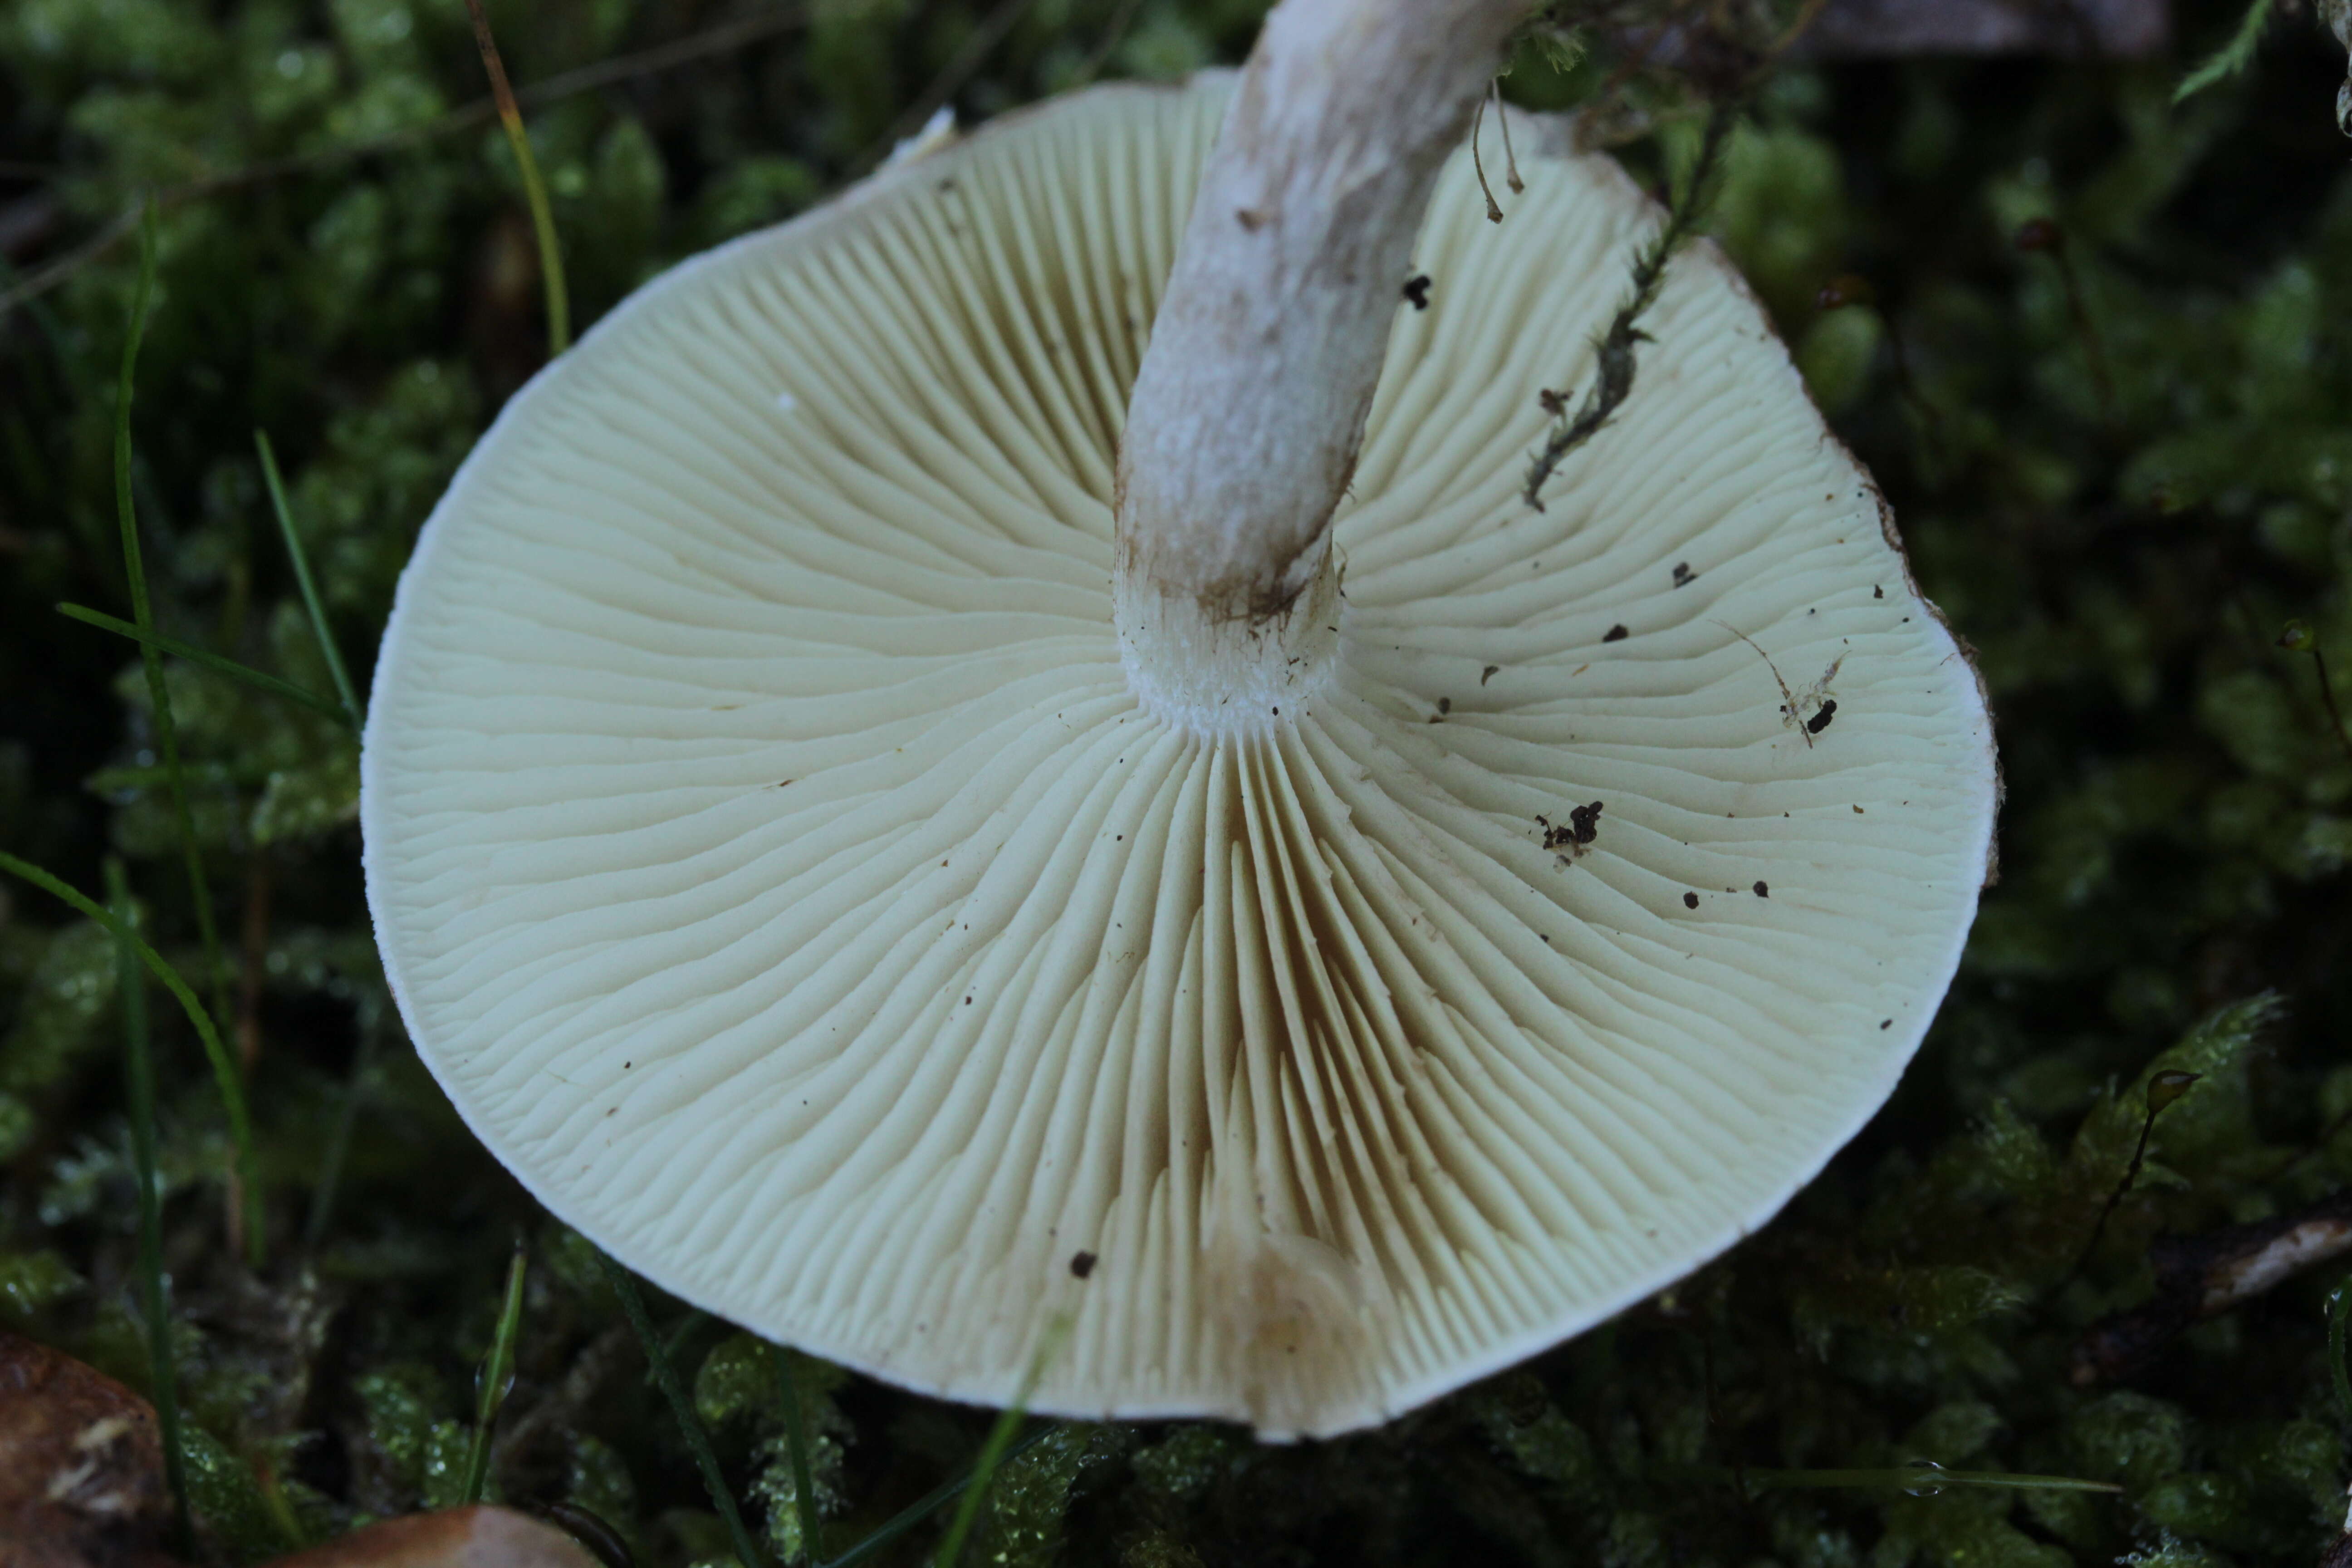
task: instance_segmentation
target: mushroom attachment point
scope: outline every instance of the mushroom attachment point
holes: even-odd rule
[[[1828,434],[1751,297],[1711,247],[1678,258],[1653,310],[1640,383],[1604,434],[1564,461],[1539,513],[1517,498],[1546,379],[1582,381],[1636,247],[1664,216],[1615,167],[1517,122],[1526,193],[1491,226],[1465,153],[1445,163],[1411,248],[1364,270],[1384,349],[1324,547],[1307,526],[1284,659],[1265,655],[1222,716],[1210,658],[1160,687],[1138,660],[1186,658],[1174,614],[1128,636],[1113,603],[1123,421],[1233,79],[1101,89],[989,126],[803,217],[687,263],[637,292],[509,404],[434,512],[404,577],[379,666],[362,767],[367,889],[387,971],[415,1047],[476,1133],[553,1213],[667,1291],[764,1334],[908,1386],[971,1402],[1009,1402],[1047,1342],[1031,1407],[1081,1418],[1221,1415],[1281,1438],[1374,1424],[1559,1341],[1667,1285],[1769,1219],[1891,1091],[1953,973],[1985,868],[1995,787],[1989,725],[1971,667],[1913,590],[1869,479]],[[1796,730],[1748,637],[1783,668],[1839,668],[1834,737]],[[1683,889],[1773,888],[1691,921]],[[1423,310],[1396,294],[1406,256],[1445,282]]]

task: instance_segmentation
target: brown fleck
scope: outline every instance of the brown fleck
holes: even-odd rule
[[[1087,1279],[1091,1274],[1097,1261],[1097,1255],[1087,1251],[1079,1251],[1071,1258],[1069,1268],[1072,1275],[1080,1279]]]
[[[1604,635],[1602,640],[1605,644],[1625,639],[1630,634],[1627,626],[1621,623],[1612,625]]]
[[[1694,891],[1686,891],[1682,898],[1685,908],[1695,910],[1698,907],[1699,901],[1698,895]]]
[[[1426,273],[1413,277],[1403,287],[1402,293],[1404,298],[1411,302],[1416,310],[1425,310],[1428,307],[1432,279]]]
[[[1695,580],[1696,574],[1691,569],[1686,562],[1676,563],[1673,570],[1673,586],[1678,588]]]
[[[1237,209],[1235,216],[1240,225],[1246,232],[1255,233],[1270,221],[1272,215],[1261,210],[1244,207]]]
[[[1483,668],[1480,681],[1481,687],[1485,686],[1493,674],[1497,673],[1501,667],[1495,665],[1489,665]]]
[[[1769,888],[1766,881],[1759,879],[1753,884],[1753,892],[1759,898],[1769,898]]]

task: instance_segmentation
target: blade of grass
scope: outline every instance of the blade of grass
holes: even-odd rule
[[[239,681],[264,692],[296,702],[349,724],[352,716],[333,700],[317,695],[283,679],[186,643],[158,634],[146,634],[132,624],[80,605],[66,602],[55,605],[59,615],[133,640],[161,654],[169,655]]]
[[[160,650],[148,640],[156,635],[132,498],[131,418],[137,362],[154,288],[156,270],[155,207],[152,197],[143,205],[140,227],[140,268],[118,380],[112,452],[117,515],[126,574],[158,741],[168,779],[197,925],[210,975],[215,1014],[227,1016],[228,973],[213,914],[209,891],[194,833],[180,758],[177,733]],[[250,1264],[258,1268],[263,1259],[263,1239],[250,1212],[245,1215],[246,1247]],[[231,1208],[232,1225],[238,1221],[237,1210]]]
[[[818,1564],[815,1568],[855,1568],[924,1521],[940,1507],[964,1494],[978,1476],[976,1465],[905,1508],[837,1557]],[[1017,1458],[1059,1428],[1052,1423],[1041,1423],[1024,1435],[1002,1454],[999,1466]]]
[[[794,1489],[793,1508],[803,1555],[810,1563],[819,1563],[818,1536],[819,1521],[814,1497],[804,1418],[796,1384],[791,1370],[788,1352],[782,1346],[770,1345],[769,1352],[779,1387],[786,1443]]]
[[[119,994],[124,1026],[134,1171],[138,1185],[137,1215],[139,1272],[146,1324],[150,1366],[150,1398],[156,1414],[168,1487],[173,1500],[175,1552],[187,1557],[194,1545],[176,1394],[176,1365],[172,1343],[169,1301],[162,1256],[160,1197],[156,1179],[155,1089],[139,944],[133,933],[136,917],[121,861],[110,856],[105,866],[113,918]]]
[[[256,429],[255,439],[267,487],[284,542],[307,608],[315,639],[334,683],[347,721],[355,731],[364,729],[364,715],[335,642],[295,526],[272,446],[265,431]]]
[[[228,1118],[235,1157],[235,1173],[244,1180],[250,1223],[258,1221],[258,1193],[249,1119],[241,1079],[233,1058],[202,1004],[182,975],[111,911],[38,866],[0,851],[0,868],[44,889],[131,945],[147,969],[172,993],[200,1037]]]
[[[490,1440],[496,1419],[512,1381],[515,1348],[522,1312],[527,1256],[523,1244],[518,1240],[507,1277],[502,1307],[490,1350],[478,1374],[477,1422],[470,1440],[459,1503],[473,1504],[482,1500],[489,1466]]]
[[[466,0],[478,47],[490,82],[496,109],[517,162],[533,223],[541,268],[551,359],[564,353],[570,342],[568,294],[551,210],[521,116],[480,0]]]
[[[1954,1470],[1925,1462],[1916,1465],[1860,1469],[1746,1469],[1744,1479],[1753,1489],[1898,1489],[1927,1497],[1951,1489],[2034,1490],[2119,1494],[2126,1489],[2119,1485],[2061,1476]],[[1726,1467],[1694,1467],[1691,1474],[1736,1485],[1739,1476]]]
[[[675,1368],[668,1363],[660,1336],[656,1332],[634,1279],[627,1270],[599,1250],[598,1260],[654,1369],[659,1387],[673,1412],[715,1507],[726,1526],[741,1568],[764,1568],[765,1556],[758,1551],[727,1488],[714,1450]]]
[[[960,1563],[968,1535],[997,1468],[1006,1458],[1008,1450],[1025,1418],[1026,1407],[1045,1369],[1068,1331],[1069,1319],[1058,1315],[1047,1323],[1012,1405],[998,1416],[976,1459],[970,1485],[963,1494],[936,1560],[939,1568],[954,1568]]]

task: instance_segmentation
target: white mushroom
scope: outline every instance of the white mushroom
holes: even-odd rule
[[[1510,9],[1293,0],[1275,15],[1203,186],[1232,79],[1087,91],[885,173],[845,201],[682,266],[637,294],[509,405],[437,508],[404,581],[372,701],[363,805],[369,891],[387,968],[416,1045],[475,1131],[553,1212],[667,1289],[764,1333],[907,1385],[964,1400],[1008,1401],[1054,1319],[1071,1322],[1032,1403],[1074,1416],[1233,1416],[1275,1437],[1374,1423],[1578,1331],[1678,1277],[1761,1224],[1874,1111],[1904,1069],[1953,971],[1986,866],[1996,776],[1971,668],[1911,584],[1876,490],[1826,430],[1749,295],[1712,248],[1678,261],[1652,315],[1633,395],[1530,510],[1517,498],[1544,385],[1582,377],[1654,208],[1608,162],[1521,150],[1527,191],[1493,226],[1456,142]],[[1331,110],[1332,81],[1370,85],[1362,122]]]

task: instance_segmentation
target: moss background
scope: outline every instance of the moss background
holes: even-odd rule
[[[2341,1527],[2350,1427],[2328,1384],[2323,1300],[2341,1262],[2179,1335],[2120,1384],[2068,1375],[2085,1326],[2152,1293],[2151,1238],[2296,1211],[2352,1177],[2352,751],[2331,724],[2312,653],[2277,646],[2291,619],[2352,677],[2352,151],[2330,116],[2343,62],[2300,14],[2284,19],[2248,72],[2175,108],[2173,84],[2237,23],[2239,0],[2182,0],[2179,57],[2130,64],[1942,61],[1776,67],[1738,132],[1713,225],[1778,318],[1830,416],[1888,489],[1925,587],[1981,653],[2008,768],[2003,864],[1938,1025],[1888,1109],[1766,1233],[1612,1325],[1374,1434],[1271,1451],[1214,1426],[1057,1426],[1003,1471],[981,1520],[986,1560],[1012,1564],[1601,1563],[2312,1564]],[[520,1237],[532,1262],[493,1489],[599,1516],[644,1565],[721,1561],[726,1539],[587,1247],[544,1217],[465,1134],[400,1036],[359,895],[353,748],[336,724],[176,662],[169,674],[226,971],[209,978],[131,646],[53,613],[59,599],[128,614],[109,460],[136,245],[116,242],[21,304],[16,293],[159,188],[160,290],[138,377],[132,483],[163,631],[328,691],[266,502],[250,433],[271,433],[343,653],[362,680],[414,533],[460,457],[541,355],[538,266],[509,151],[477,102],[484,81],[460,0],[10,0],[0,16],[0,846],[95,892],[110,852],[126,861],[153,940],[221,1008],[249,1068],[270,1261],[255,1273],[225,1243],[226,1126],[194,1037],[156,993],[166,1250],[205,1556],[239,1563],[452,1497],[508,1256]],[[1247,48],[1255,0],[501,0],[489,12],[522,87],[740,24],[719,49],[531,100],[581,324],[671,260],[822,199],[948,96],[970,120],[1101,75],[1171,78]],[[110,939],[25,883],[0,887],[0,1319],[144,1387],[119,1002]],[[970,1460],[986,1418],[795,1360],[814,1428],[826,1552],[839,1552]],[[799,1549],[770,1374],[744,1335],[658,1300],[655,1315],[769,1547]],[[1529,106],[1601,103],[1645,179],[1689,163],[1693,83],[1625,63],[1603,40],[1581,63],[1531,43],[1507,83]],[[2117,1482],[2121,1495],[1948,1487],[1733,1487],[1727,1473],[1913,1464]],[[2205,1076],[2157,1122],[2146,1171],[2076,1268],[2142,1128],[2147,1075],[2183,1067]],[[933,1520],[882,1554],[913,1562],[937,1546]],[[1823,285],[1855,277],[1871,301],[1823,309]],[[2013,243],[2035,217],[2057,220],[2061,250]]]

